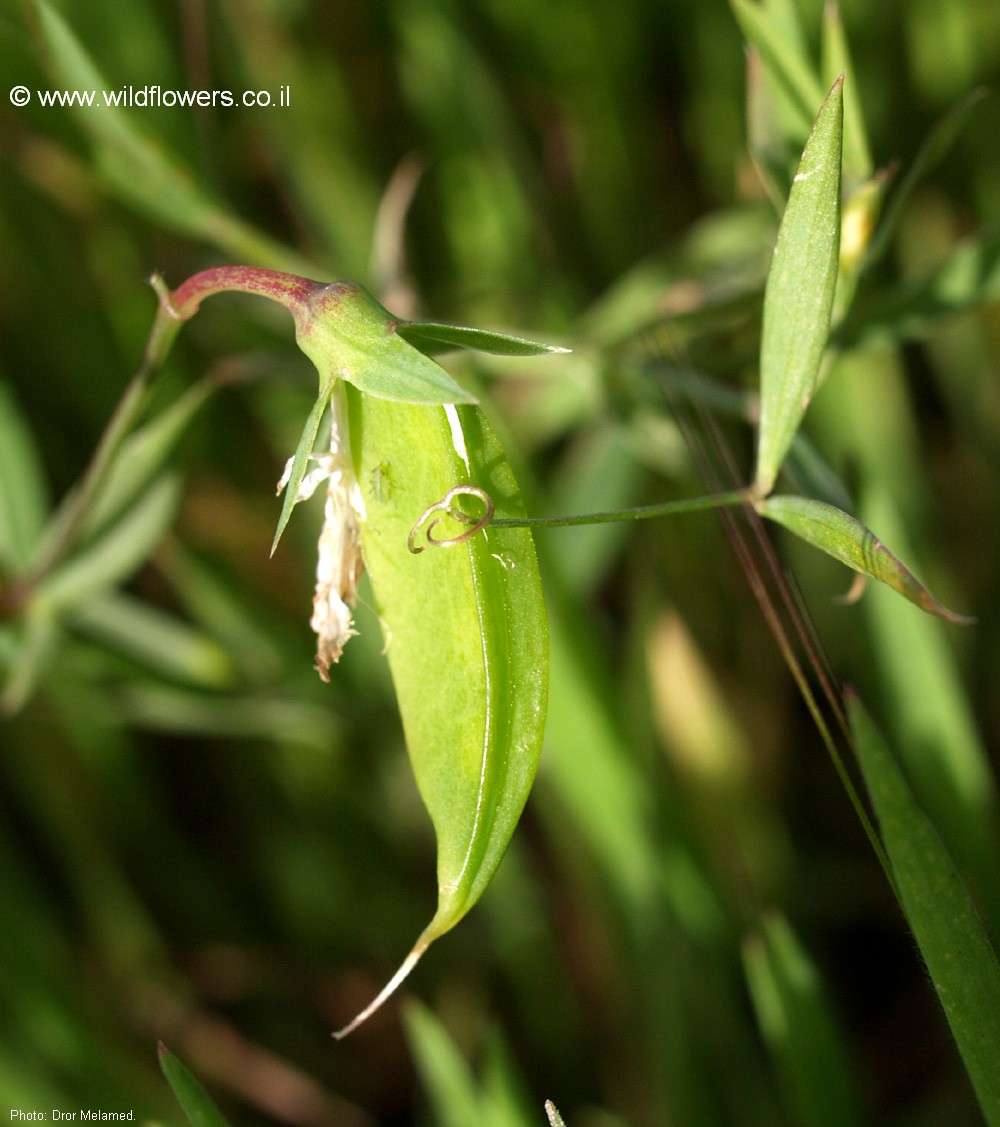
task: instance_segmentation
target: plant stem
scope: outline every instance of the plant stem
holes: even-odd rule
[[[704,496],[624,509],[563,517],[529,517],[517,518],[495,517],[489,522],[492,527],[563,527],[640,520],[739,505],[752,501],[754,494],[752,488],[737,490]]]
[[[144,405],[152,379],[164,362],[182,323],[174,314],[164,296],[166,291],[161,280],[155,275],[151,281],[159,299],[156,315],[139,365],[115,408],[79,485],[65,499],[30,571],[14,585],[5,600],[9,608],[17,608],[29,593],[73,548],[84,527],[88,513],[124,440],[133,427]]]
[[[217,293],[234,291],[248,293],[269,298],[283,304],[294,315],[297,309],[306,305],[314,292],[325,288],[324,284],[309,279],[275,270],[246,266],[221,266],[207,269],[191,277],[170,293],[156,277],[153,283],[169,314],[178,320],[188,320],[196,311],[205,298]]]

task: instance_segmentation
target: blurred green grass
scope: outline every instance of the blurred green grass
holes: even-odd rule
[[[300,512],[271,562],[275,483],[308,409],[312,377],[279,313],[230,298],[210,306],[181,336],[164,379],[163,402],[211,371],[239,382],[215,394],[177,457],[185,477],[175,526],[113,604],[91,605],[37,643],[50,657],[38,691],[0,736],[0,1101],[14,1108],[132,1107],[146,1121],[181,1121],[156,1066],[157,1039],[179,1053],[236,1123],[444,1123],[463,1105],[496,1124],[543,1123],[542,1100],[552,1097],[570,1125],[811,1123],[754,1007],[745,967],[763,950],[815,968],[823,1012],[844,1057],[808,1059],[820,1085],[848,1073],[870,1123],[980,1123],[948,1031],[889,891],[714,518],[539,535],[553,620],[553,702],[541,777],[509,856],[478,911],[428,957],[411,985],[483,1079],[465,1076],[445,1050],[433,1071],[434,1020],[417,1010],[412,1058],[395,1008],[335,1050],[327,1039],[377,988],[430,914],[434,847],[408,773],[374,614],[366,613],[331,686],[314,677],[308,624],[314,528]],[[190,169],[194,185],[249,228],[164,222],[164,205],[96,172],[79,114],[0,104],[0,371],[45,483],[19,458],[16,494],[35,511],[78,479],[142,349],[155,304],[144,278],[156,268],[174,285],[201,267],[283,246],[321,271],[398,294],[397,311],[561,337],[577,351],[551,373],[525,362],[460,363],[489,393],[534,512],[600,509],[701,490],[681,435],[634,354],[663,358],[658,329],[697,367],[742,389],[755,386],[756,305],[776,218],[746,152],[744,45],[727,6],[650,0],[271,2],[78,2],[61,10],[112,86],[292,90],[289,110],[133,110],[130,119]],[[998,319],[995,302],[933,324],[916,339],[851,354],[828,379],[806,428],[882,534],[896,522],[931,589],[979,619],[967,632],[940,626],[873,590],[854,608],[835,605],[845,574],[783,542],[836,670],[853,679],[967,860],[982,914],[997,936],[996,878],[983,857],[993,783],[969,764],[997,758],[1000,672]],[[1000,14],[975,0],[842,4],[875,166],[909,161],[948,107],[1000,72]],[[948,155],[908,197],[891,251],[872,274],[872,295],[924,277],[972,232],[997,230],[1000,118],[992,96],[974,107]],[[1,87],[49,88],[34,7],[5,0],[0,9]],[[751,465],[746,429],[719,419],[740,468]],[[0,625],[0,661],[7,670],[21,640],[17,621]],[[398,206],[410,167],[423,170],[401,233]],[[810,48],[817,51],[822,4],[800,4]],[[987,810],[980,834],[951,794]],[[951,762],[951,790],[933,772]]]

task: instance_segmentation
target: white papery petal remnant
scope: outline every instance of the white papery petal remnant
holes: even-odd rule
[[[295,499],[296,503],[310,497],[322,482],[327,481],[324,520],[318,542],[316,582],[310,626],[317,635],[316,668],[322,680],[328,681],[330,665],[338,662],[347,640],[355,634],[352,611],[356,600],[356,586],[363,572],[359,516],[362,503],[358,486],[342,445],[336,412],[331,415],[331,432],[328,452],[310,456],[315,467],[304,475]],[[289,459],[278,485],[279,494],[288,484],[293,459]]]

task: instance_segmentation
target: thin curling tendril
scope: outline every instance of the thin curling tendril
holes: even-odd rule
[[[491,522],[495,509],[493,500],[485,490],[470,484],[454,486],[438,501],[427,507],[415,523],[408,536],[407,547],[412,554],[421,554],[427,547],[446,548],[466,542],[483,529]],[[484,513],[478,518],[465,512],[455,503],[455,499],[464,496],[474,496],[484,505]],[[448,519],[468,527],[461,534],[448,537],[436,537],[434,533],[436,528]],[[421,534],[425,543],[416,543]]]

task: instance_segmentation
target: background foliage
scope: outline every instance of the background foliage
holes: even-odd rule
[[[164,405],[209,374],[218,388],[177,451],[177,485],[158,480],[146,496],[151,551],[116,584],[81,588],[31,635],[14,616],[0,628],[7,705],[0,759],[0,1101],[19,1108],[133,1107],[146,1120],[180,1121],[154,1054],[164,1039],[239,1123],[540,1123],[549,1097],[571,1124],[979,1123],[979,1112],[903,919],[715,517],[538,533],[552,621],[552,703],[540,781],[495,884],[469,919],[427,956],[410,987],[423,1006],[393,1007],[335,1049],[328,1039],[380,986],[432,910],[434,844],[409,776],[374,614],[366,613],[330,686],[315,678],[307,619],[318,514],[299,513],[271,561],[275,483],[311,401],[314,379],[279,309],[220,297],[181,335],[162,383]],[[744,480],[751,474],[751,431],[725,410],[755,385],[760,293],[778,217],[747,151],[746,53],[733,12],[723,3],[587,0],[346,0],[331,6],[299,0],[80,1],[62,10],[110,86],[292,90],[288,109],[133,110],[129,120],[155,142],[136,165],[100,162],[82,115],[56,108],[0,106],[0,450],[8,575],[45,512],[78,478],[140,354],[155,304],[144,279],[155,268],[173,284],[208,264],[286,254],[332,278],[358,278],[398,313],[515,329],[573,345],[565,360],[455,361],[457,378],[485,389],[534,513],[564,513],[648,502],[705,488],[663,390],[711,375],[724,440]],[[895,237],[858,301],[867,318],[811,408],[806,431],[858,500],[860,513],[948,604],[978,617],[972,630],[942,625],[882,590],[838,606],[847,573],[779,536],[837,672],[855,683],[965,869],[990,933],[998,934],[994,785],[984,766],[998,741],[1000,541],[997,249],[1000,115],[991,96],[971,107],[946,154],[903,202]],[[938,120],[1000,68],[1000,13],[976,0],[846,1],[842,9],[875,166],[908,165]],[[47,72],[35,8],[2,0],[0,30],[2,88],[64,86]],[[180,205],[145,176],[170,151],[209,209]],[[807,51],[819,53],[820,3],[800,2]],[[38,683],[20,685],[11,671],[34,644]],[[788,1029],[805,1051],[790,1060]]]

